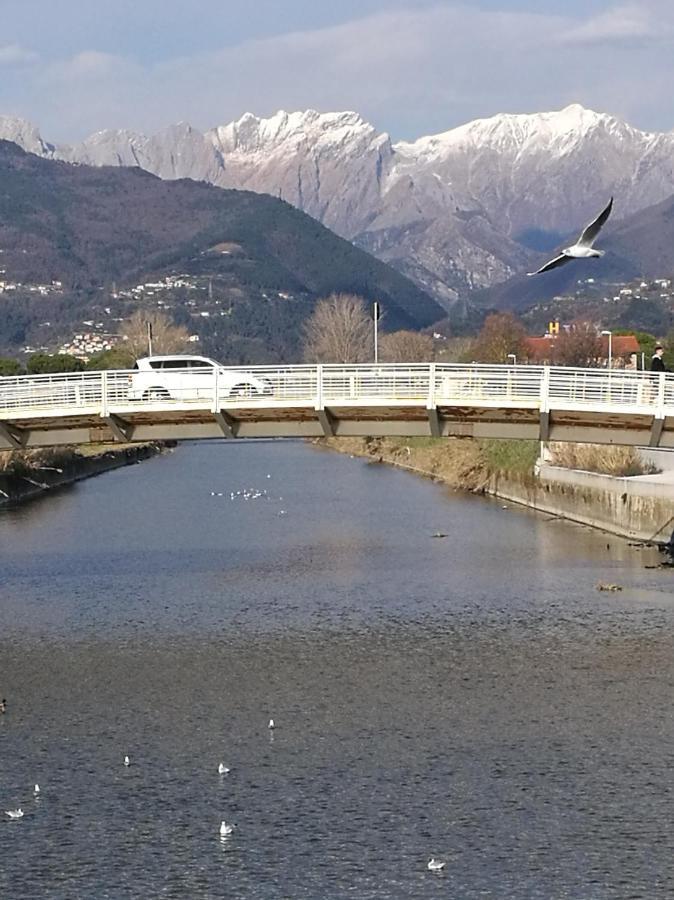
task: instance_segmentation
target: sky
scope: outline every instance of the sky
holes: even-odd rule
[[[442,132],[472,119],[504,112],[531,112],[558,109],[572,102],[613,114],[644,130],[672,130],[674,121],[674,0],[472,0],[188,0],[0,0],[0,114],[25,118],[37,125],[46,140],[71,143],[103,128],[125,128],[150,134],[183,120],[202,130],[240,118],[246,111],[266,117],[280,110],[354,111],[396,140]]]

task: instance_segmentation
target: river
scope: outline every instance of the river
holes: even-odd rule
[[[7,900],[119,900],[123,898],[244,898],[252,900],[385,900],[439,898],[659,898],[674,892],[674,714],[674,598],[672,572],[652,568],[658,557],[615,538],[487,499],[457,494],[412,475],[294,442],[206,442],[182,445],[173,453],[78,484],[0,516],[0,693],[9,703],[0,721],[0,897]],[[619,594],[596,591],[601,581],[622,584]],[[237,823],[232,836],[220,839],[220,820]],[[447,862],[440,874],[426,870],[431,856]],[[17,807],[26,815],[12,822],[3,811]],[[232,770],[219,776],[220,760]]]

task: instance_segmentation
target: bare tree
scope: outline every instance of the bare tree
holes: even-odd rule
[[[602,342],[595,325],[591,322],[581,321],[576,321],[567,329],[562,330],[555,340],[552,355],[552,362],[556,365],[568,366],[591,367],[596,366],[598,358],[602,355]]]
[[[362,363],[372,359],[373,350],[372,341],[372,322],[366,312],[363,300],[355,295],[345,294],[332,294],[327,298],[318,301],[312,315],[306,322],[304,328],[304,357],[307,362],[322,363]]]
[[[430,335],[408,330],[402,330],[382,335],[379,342],[379,359],[383,362],[401,362],[405,363],[426,362],[432,361],[434,357],[434,341]]]
[[[166,314],[160,312],[137,310],[131,317],[122,324],[120,330],[126,339],[122,348],[129,351],[135,359],[148,354],[148,322],[152,329],[152,354],[170,354],[183,352],[188,343],[189,334],[185,327],[176,325]]]
[[[482,329],[474,343],[472,357],[475,361],[489,363],[507,363],[509,354],[521,355],[526,335],[526,331],[522,323],[511,313],[496,313],[487,316]]]

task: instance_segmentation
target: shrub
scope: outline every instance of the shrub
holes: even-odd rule
[[[23,373],[23,369],[19,362],[13,359],[9,358],[0,357],[0,377],[5,376],[15,376]]]
[[[78,372],[84,370],[84,364],[82,360],[68,354],[57,354],[51,355],[44,353],[36,353],[29,357],[26,368],[29,374],[46,374],[57,373]]]
[[[550,448],[552,455],[552,463],[558,466],[620,477],[625,477],[646,474],[651,474],[658,470],[651,464],[643,461],[634,448],[622,446],[568,443],[551,443]]]

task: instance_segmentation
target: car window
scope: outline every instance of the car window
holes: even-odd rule
[[[152,360],[148,363],[152,369],[157,369],[161,368],[161,361],[156,360]]]
[[[195,360],[190,360],[189,365],[193,368],[202,368],[200,369],[209,368],[213,368],[213,364],[211,362],[204,360]]]
[[[182,359],[164,360],[161,367],[168,369],[181,369],[189,367],[189,360]]]

